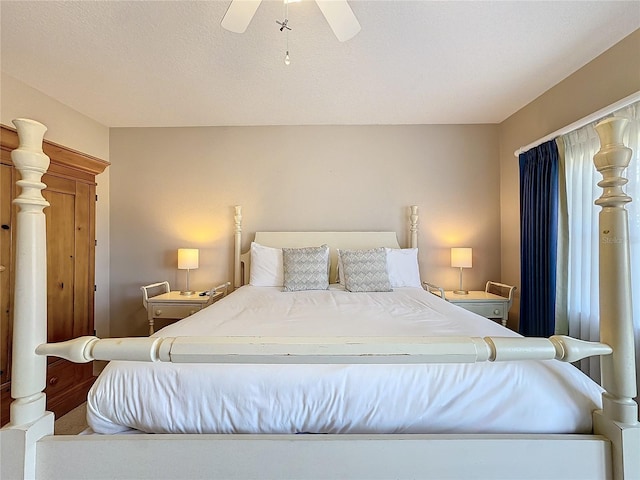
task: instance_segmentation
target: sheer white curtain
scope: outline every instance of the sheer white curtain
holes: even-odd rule
[[[598,214],[601,209],[593,204],[601,195],[603,190],[595,184],[603,178],[594,168],[593,157],[600,147],[599,139],[592,124],[563,136],[568,218],[568,234],[567,311],[569,335],[586,340],[598,341],[599,337],[598,266]],[[634,326],[636,353],[636,373],[640,372],[640,103],[636,103],[614,113],[615,116],[621,116],[631,119],[625,135],[625,144],[634,151],[626,176],[629,182],[624,189],[633,200],[627,207],[629,217],[630,239]],[[596,380],[600,379],[599,358],[591,358],[580,362],[580,368]]]

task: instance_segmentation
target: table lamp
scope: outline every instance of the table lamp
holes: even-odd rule
[[[459,289],[454,291],[455,294],[460,294],[465,295],[469,293],[468,290],[463,290],[463,268],[472,268],[472,248],[468,248],[451,248],[451,267],[460,268],[459,285]]]
[[[186,288],[179,293],[182,295],[193,295],[195,292],[189,289],[189,273],[190,269],[197,269],[199,262],[199,249],[182,248],[178,248],[178,269],[187,269],[186,280]]]

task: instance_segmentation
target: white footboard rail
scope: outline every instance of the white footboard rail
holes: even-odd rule
[[[629,162],[630,152],[621,142],[625,119],[615,118],[603,121],[598,127],[602,148],[595,158],[598,170],[603,173],[603,196],[596,202],[602,206],[600,266],[601,342],[585,342],[564,336],[554,336],[548,339],[488,337],[356,338],[290,338],[242,337],[196,338],[191,337],[103,339],[84,337],[57,344],[46,344],[46,240],[42,176],[49,162],[41,149],[45,126],[26,119],[14,120],[21,143],[11,156],[20,173],[22,191],[18,198],[15,297],[11,422],[0,432],[1,478],[107,478],[111,476],[145,478],[197,477],[202,478],[312,478],[337,476],[353,478],[415,477],[478,478],[479,467],[486,478],[537,478],[539,463],[554,465],[546,470],[556,478],[609,478],[633,480],[640,478],[640,429],[636,397],[627,215],[624,205],[630,200],[621,189],[625,182],[622,174]],[[60,356],[75,362],[114,360],[190,362],[311,363],[448,363],[542,359],[555,359],[571,362],[593,355],[602,355],[604,396],[603,410],[594,414],[595,435],[523,436],[370,435],[366,436],[280,436],[142,435],[105,437],[53,437],[53,415],[45,411],[46,355]],[[235,285],[239,286],[242,211],[235,207]],[[410,207],[410,246],[417,246],[418,208]],[[350,443],[349,456],[345,456],[343,444]],[[196,472],[195,465],[208,470]]]
[[[60,357],[79,364],[95,360],[109,361],[113,360],[182,363],[316,364],[459,363],[475,363],[487,361],[558,360],[572,362],[591,356],[612,354],[612,349],[607,345],[596,342],[587,342],[564,336],[555,336],[548,338],[478,337],[307,337],[195,337],[123,338],[103,339],[87,336],[63,342],[39,345],[36,349],[36,354]]]

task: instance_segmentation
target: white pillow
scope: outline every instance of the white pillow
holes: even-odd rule
[[[282,287],[284,282],[283,254],[282,249],[269,247],[252,242],[251,247],[250,278],[250,285],[257,286],[273,286]]]
[[[392,288],[403,287],[414,287],[421,288],[421,282],[417,256],[418,252],[418,248],[399,249],[385,248],[387,256],[387,270]]]

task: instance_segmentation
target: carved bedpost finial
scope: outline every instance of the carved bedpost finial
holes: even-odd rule
[[[602,174],[603,178],[598,184],[603,190],[603,194],[595,203],[603,207],[599,214],[599,242],[600,341],[613,347],[612,355],[601,357],[602,373],[602,383],[607,392],[603,394],[603,412],[608,419],[625,424],[634,425],[638,422],[638,405],[632,400],[636,395],[635,353],[631,296],[631,283],[628,214],[624,206],[632,200],[621,188],[628,182],[622,175],[629,164],[632,151],[623,145],[623,134],[629,120],[619,117],[613,117],[601,121],[595,128],[600,138],[601,148],[594,156],[594,162],[597,170]]]
[[[239,288],[242,284],[241,261],[242,220],[242,207],[236,204],[234,219],[235,224],[234,235],[234,288]]]
[[[33,120],[20,118],[12,121],[16,128],[19,139],[19,146],[11,154],[12,162],[19,171],[22,178],[16,184],[21,187],[21,192],[13,202],[23,210],[36,211],[50,205],[40,193],[47,186],[41,182],[42,175],[48,170],[50,162],[49,156],[45,155],[42,149],[43,138],[47,128],[42,124]]]
[[[594,157],[594,163],[597,170],[602,174],[604,179],[597,184],[604,189],[603,194],[595,203],[603,207],[622,207],[633,200],[621,188],[629,182],[622,176],[624,171],[629,165],[632,154],[632,150],[624,145],[622,141],[625,130],[629,122],[627,118],[617,117],[612,117],[602,121],[595,126],[596,131],[600,137],[601,147]]]
[[[234,206],[235,212],[234,218],[235,226],[235,233],[241,233],[242,229],[242,207],[238,205]]]
[[[410,248],[417,248],[418,244],[417,234],[418,230],[417,226],[418,222],[418,206],[412,205],[410,208]]]
[[[13,349],[11,396],[15,399],[10,406],[10,424],[21,425],[32,423],[45,415],[45,395],[47,359],[36,354],[35,350],[38,345],[47,342],[47,292],[46,222],[43,210],[49,204],[42,195],[42,190],[47,187],[41,180],[50,163],[49,157],[43,153],[42,144],[46,127],[38,122],[26,119],[18,119],[13,121],[19,135],[19,146],[11,154],[12,161],[20,173],[21,180],[16,183],[22,190],[13,203],[19,207],[16,217],[16,266],[14,298]]]

